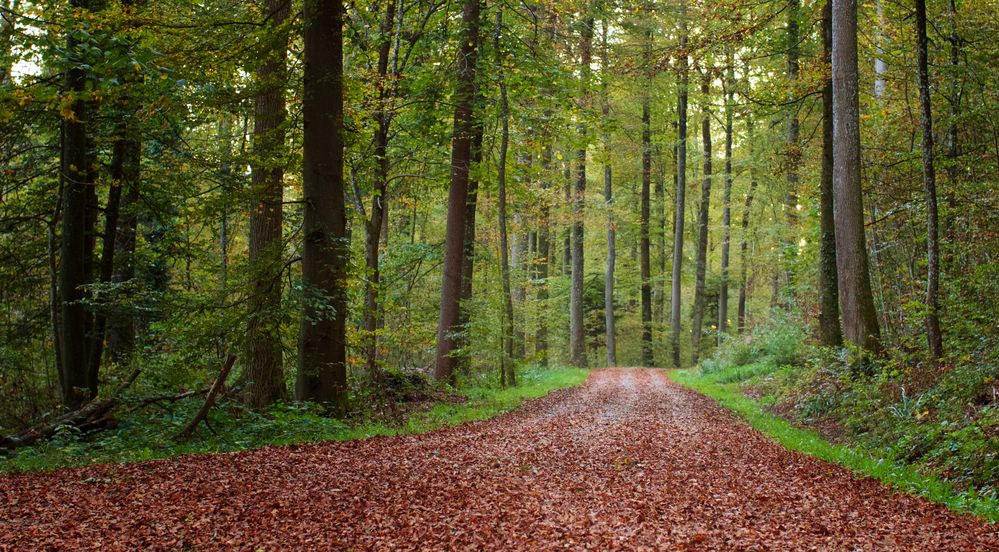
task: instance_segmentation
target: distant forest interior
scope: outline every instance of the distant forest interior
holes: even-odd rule
[[[418,431],[493,415],[551,390],[580,384],[590,367],[659,367],[696,389],[722,390],[832,441],[868,451],[984,500],[999,501],[999,21],[998,0],[337,0],[0,0],[0,472]]]

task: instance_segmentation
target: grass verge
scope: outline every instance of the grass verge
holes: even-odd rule
[[[514,409],[526,399],[541,397],[555,390],[580,385],[586,378],[589,371],[575,368],[554,367],[545,369],[528,367],[519,373],[517,387],[476,386],[457,389],[467,400],[461,403],[435,403],[428,409],[412,413],[402,423],[394,424],[370,420],[339,420],[322,416],[315,405],[296,403],[277,405],[268,413],[252,412],[235,403],[220,404],[209,414],[210,427],[201,426],[192,441],[179,444],[169,438],[182,428],[200,406],[200,401],[188,401],[166,408],[128,415],[121,419],[117,428],[82,435],[71,426],[63,427],[54,438],[43,443],[18,450],[6,457],[0,456],[0,472],[28,472],[67,467],[129,462],[166,458],[183,454],[248,450],[269,445],[281,445],[325,441],[340,441],[384,435],[389,436],[421,433],[470,421],[483,420]]]
[[[740,383],[744,378],[734,372],[740,369],[755,376],[763,372],[762,368],[748,370],[744,367],[734,367],[702,375],[689,370],[675,370],[670,372],[671,379],[714,399],[721,405],[742,417],[754,428],[791,450],[798,451],[845,467],[853,471],[876,479],[904,492],[943,504],[955,511],[972,514],[994,523],[999,521],[999,501],[970,492],[961,492],[951,484],[931,476],[922,475],[912,467],[889,461],[866,449],[829,443],[814,431],[796,427],[787,421],[764,410],[763,405],[742,394]]]

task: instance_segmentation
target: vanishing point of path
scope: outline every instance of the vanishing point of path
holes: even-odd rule
[[[203,455],[118,466],[67,470],[46,474],[0,476],[0,549],[179,549],[488,550],[550,549],[637,550],[999,550],[999,528],[850,474],[845,469],[785,450],[704,397],[670,382],[662,371],[637,369],[595,370],[583,387],[554,393],[498,418],[422,435],[264,449],[242,453]]]

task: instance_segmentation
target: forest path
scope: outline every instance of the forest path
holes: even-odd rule
[[[999,550],[999,527],[948,512],[944,507],[890,490],[876,481],[855,477],[845,469],[781,448],[703,396],[671,382],[663,371],[644,369],[596,369],[582,387],[556,392],[501,417],[420,435],[264,449],[239,453],[189,456],[170,460],[0,477],[0,549],[23,550],[45,548],[329,549],[490,550],[529,549],[722,549]]]

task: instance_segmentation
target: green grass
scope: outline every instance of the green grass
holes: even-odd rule
[[[555,390],[579,385],[587,378],[588,370],[559,367],[549,369],[527,368],[518,373],[518,386],[506,389],[481,384],[456,390],[468,399],[460,404],[436,403],[430,409],[413,413],[397,425],[365,419],[343,421],[322,416],[314,404],[282,404],[265,414],[253,412],[233,403],[219,404],[211,413],[209,419],[214,432],[202,425],[189,443],[176,444],[170,438],[184,426],[200,405],[200,401],[191,400],[163,409],[146,409],[140,413],[123,417],[117,428],[81,435],[71,427],[63,428],[55,438],[37,445],[23,448],[6,457],[0,456],[0,472],[27,472],[67,467],[139,461],[171,457],[183,454],[247,450],[265,446],[358,439],[382,435],[388,436],[421,433],[470,421],[483,420],[514,409],[526,399],[541,397]]]
[[[956,511],[971,513],[992,522],[999,522],[999,501],[970,492],[962,492],[946,481],[920,474],[915,468],[889,461],[867,449],[829,443],[814,431],[796,427],[787,421],[764,410],[761,404],[744,395],[741,391],[740,381],[778,370],[777,366],[756,364],[747,366],[728,368],[701,375],[690,370],[675,370],[670,373],[672,379],[714,399],[721,405],[743,417],[751,426],[791,450],[799,451],[823,460],[844,466],[858,473],[872,477],[902,491],[923,497],[931,501],[943,504]]]

